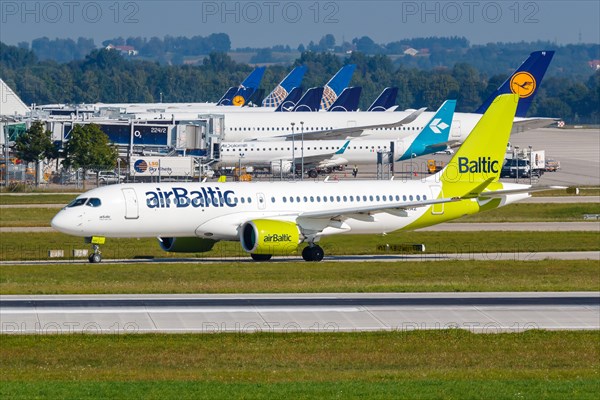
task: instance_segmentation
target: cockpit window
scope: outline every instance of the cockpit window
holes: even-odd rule
[[[76,207],[81,206],[85,204],[87,200],[87,198],[77,198],[67,205],[68,208]]]
[[[90,198],[86,204],[86,206],[93,207],[100,207],[101,205],[101,200],[97,198]]]

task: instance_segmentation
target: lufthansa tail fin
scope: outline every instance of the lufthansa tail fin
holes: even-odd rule
[[[378,97],[371,105],[367,110],[368,112],[375,111],[385,111],[390,108],[394,106],[397,97],[398,91],[398,87],[389,87],[384,89]]]
[[[362,87],[352,87],[344,89],[342,93],[327,111],[333,112],[342,111],[356,111],[358,108]]]
[[[456,105],[456,100],[448,100],[443,103],[434,116],[415,138],[406,151],[397,161],[405,160],[442,150],[446,148]]]
[[[230,95],[231,87],[217,104],[218,105],[227,105],[242,106],[246,104],[250,98],[258,88],[263,77],[266,67],[257,67],[249,75],[234,92]]]
[[[292,70],[270,94],[263,100],[262,105],[264,107],[279,107],[281,104],[291,92],[295,88],[300,87],[307,68],[304,66],[298,66]]]
[[[283,101],[279,105],[275,110],[275,112],[288,111],[292,111],[302,96],[303,91],[301,87],[294,87],[291,91]]]
[[[551,61],[555,51],[537,51],[532,53],[502,85],[488,97],[485,102],[474,112],[480,114],[485,113],[489,106],[499,95],[512,93],[518,94],[520,98],[515,117],[525,117]]]
[[[325,86],[320,108],[326,110],[330,108],[337,98],[349,84],[356,68],[356,64],[350,64],[341,68],[330,80]]]
[[[319,111],[319,107],[320,101],[323,95],[324,87],[316,87],[308,90],[297,103],[293,110],[295,112],[306,112]]]
[[[498,181],[505,155],[506,149],[519,99],[518,94],[505,94],[497,97],[492,103],[473,130],[444,169],[426,180],[441,181],[444,197],[472,197],[484,190],[490,183]]]

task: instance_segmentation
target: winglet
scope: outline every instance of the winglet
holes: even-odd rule
[[[341,148],[333,154],[339,155],[344,153],[350,142],[350,140],[347,140]]]

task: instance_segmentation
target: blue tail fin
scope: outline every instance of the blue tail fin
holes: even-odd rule
[[[442,150],[447,147],[448,140],[455,108],[456,104],[456,100],[448,100],[443,103],[434,116],[429,122],[415,138],[408,148],[405,153],[400,156],[397,161],[405,160]]]
[[[356,64],[350,64],[341,68],[331,79],[325,86],[324,90],[324,94],[322,99],[320,108],[326,110],[330,108],[337,98],[349,84],[352,78],[354,72],[356,68]]]
[[[344,89],[342,93],[327,111],[333,112],[346,111],[356,111],[358,108],[362,87],[352,87]]]
[[[518,94],[520,98],[517,108],[516,117],[525,117],[539,87],[549,65],[554,55],[554,51],[537,51],[532,53],[521,65],[497,90],[493,92],[475,112],[481,114],[485,113],[488,108],[498,95],[510,93]]]
[[[301,87],[297,87],[292,89],[290,93],[287,96],[279,105],[275,110],[275,112],[288,111],[292,111],[302,96],[303,91]]]
[[[294,108],[293,112],[303,112],[318,111],[321,99],[323,95],[324,87],[316,87],[308,90],[304,95],[298,102]]]
[[[339,155],[344,153],[350,142],[350,140],[347,140],[341,148],[334,153],[334,154]]]
[[[385,111],[391,107],[395,105],[396,100],[398,92],[398,87],[389,87],[384,89],[377,99],[370,106],[367,111]]]
[[[250,98],[258,88],[263,77],[266,67],[259,67],[254,69],[235,91],[234,94],[226,98],[231,90],[231,87],[226,94],[216,105],[227,105],[242,106],[247,103]]]
[[[298,66],[292,70],[270,94],[263,100],[262,105],[264,107],[278,107],[294,88],[300,87],[302,81],[307,68],[304,66]]]
[[[217,105],[231,105],[231,101],[233,97],[238,90],[238,88],[236,87],[230,87],[222,97],[217,103]]]

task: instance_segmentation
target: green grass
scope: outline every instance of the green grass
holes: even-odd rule
[[[491,231],[489,232],[402,232],[389,234],[385,236],[371,235],[338,235],[325,238],[320,242],[327,255],[362,254],[394,254],[398,252],[385,251],[385,245],[425,244],[428,253],[433,253],[510,252],[519,253],[521,259],[526,259],[527,254],[546,251],[594,251],[600,248],[600,232],[511,232]],[[59,233],[31,232],[0,233],[0,261],[13,260],[47,260],[48,249],[63,249],[68,259],[73,249],[89,249],[90,245],[84,243],[83,239]],[[249,255],[242,250],[239,242],[218,242],[210,252],[202,253],[167,253],[161,250],[156,239],[151,238],[141,239],[107,239],[106,244],[102,246],[103,257],[109,259],[133,258],[137,256],[170,257],[237,257],[248,259]],[[300,254],[302,245],[296,255]]]
[[[457,219],[455,222],[540,222],[544,221],[548,222],[569,221],[584,221],[583,214],[600,214],[600,203],[545,203],[540,204],[526,203],[517,203],[503,207]]]
[[[49,227],[51,219],[58,213],[59,209],[55,208],[0,208],[0,227]]]
[[[559,189],[535,192],[531,195],[534,197],[542,197],[565,196],[571,196],[575,195],[575,191],[576,187],[570,187],[566,189]],[[600,195],[600,187],[587,187],[579,187],[579,196],[596,196]]]
[[[600,214],[600,203],[562,204],[535,204],[520,203],[509,205],[505,207],[458,219],[456,222],[522,222],[545,221],[583,221],[583,214]],[[50,226],[50,222],[59,210],[55,208],[5,208],[0,210],[0,226],[9,227]]]
[[[0,205],[19,204],[67,204],[78,196],[75,194],[42,194],[20,195],[0,194]]]
[[[567,332],[530,331],[510,334],[475,334],[458,330],[434,331],[355,333],[332,333],[165,335],[99,335],[3,336],[0,348],[0,395],[3,399],[22,398],[203,398],[416,398],[596,398],[600,382],[598,374],[600,363],[600,332]]]
[[[596,260],[488,261],[455,261],[418,262],[413,261],[391,262],[350,263],[332,262],[313,263],[297,262],[193,264],[102,264],[98,265],[80,264],[52,265],[0,265],[0,294],[116,294],[139,293],[248,293],[409,292],[547,291],[600,291],[600,266]]]

